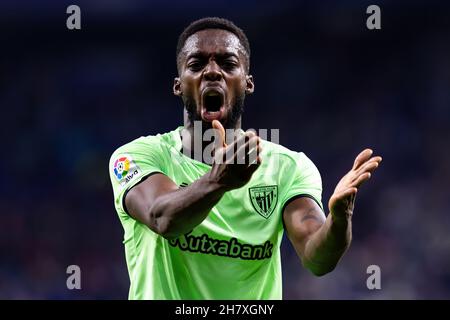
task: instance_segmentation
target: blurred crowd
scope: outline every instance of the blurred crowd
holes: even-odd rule
[[[175,50],[178,34],[194,19],[206,16],[221,16],[231,19],[246,32],[252,48],[251,71],[255,80],[255,93],[246,100],[243,128],[280,128],[280,143],[294,150],[305,152],[318,167],[323,179],[323,203],[325,208],[338,180],[350,169],[356,154],[369,146],[384,159],[380,168],[358,194],[353,222],[353,244],[333,273],[317,278],[304,269],[287,239],[282,244],[284,299],[415,299],[450,298],[450,49],[449,4],[442,1],[411,1],[404,5],[380,1],[383,29],[371,31],[365,27],[367,1],[282,1],[214,2],[172,3],[137,1],[104,3],[100,1],[80,2],[83,29],[69,32],[65,26],[67,4],[47,1],[19,9],[11,0],[0,3],[0,38],[3,42],[0,57],[0,104],[3,116],[0,165],[2,169],[0,227],[0,299],[127,299],[129,282],[122,242],[123,231],[115,212],[108,172],[109,157],[117,147],[140,136],[167,132],[182,124],[182,102],[171,94],[173,79],[176,75]],[[81,267],[81,290],[68,290],[66,269],[70,264]],[[381,290],[369,290],[366,285],[369,265],[378,265],[381,271]]]

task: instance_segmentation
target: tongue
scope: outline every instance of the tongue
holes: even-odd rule
[[[213,112],[204,110],[204,112],[202,112],[202,116],[203,120],[207,121],[220,120],[221,118],[222,113],[221,111],[217,111]]]

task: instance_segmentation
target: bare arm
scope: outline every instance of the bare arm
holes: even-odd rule
[[[248,157],[255,152],[260,153],[259,138],[252,132],[248,132],[228,147],[224,142],[225,133],[223,128],[218,122],[213,124],[220,132],[223,147],[218,152],[225,154],[230,150],[234,151],[235,145],[241,146],[227,162],[221,163],[214,163],[210,171],[187,187],[181,189],[168,177],[159,173],[152,175],[129,191],[125,199],[125,204],[128,212],[132,217],[148,226],[150,229],[168,239],[177,237],[190,231],[204,220],[214,205],[220,200],[224,193],[230,190],[241,187],[249,181],[253,173],[259,165],[261,159],[257,158],[257,164],[236,164],[238,156],[244,156]],[[253,144],[255,148],[250,148]]]
[[[223,195],[225,191],[220,185],[209,180],[207,176],[202,177],[187,187],[183,188],[179,188],[169,177],[159,173],[151,176],[141,183],[129,191],[125,199],[125,203],[128,211],[132,217],[146,225],[155,232],[167,238],[172,238],[190,231],[204,220],[211,209],[220,199]]]
[[[330,213],[326,219],[322,210],[314,201],[308,198],[299,198],[294,200],[286,206],[283,216],[288,236],[304,266],[316,275],[323,275],[333,270],[351,243],[352,235],[352,219],[355,197],[359,187],[371,177],[371,173],[376,169],[381,161],[381,157],[371,157],[373,150],[366,149],[358,155],[351,170],[341,179],[329,201],[329,207]]]
[[[326,219],[322,210],[314,200],[307,198],[298,198],[289,203],[284,212],[284,220],[288,236],[304,266],[316,275],[323,275],[333,270],[351,242],[351,221],[346,221],[342,224],[334,222],[331,213]]]

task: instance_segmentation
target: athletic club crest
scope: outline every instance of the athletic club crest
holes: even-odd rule
[[[255,210],[263,217],[267,219],[273,212],[277,204],[278,196],[278,188],[275,184],[274,186],[269,186],[255,187],[249,188],[249,193],[251,202]]]

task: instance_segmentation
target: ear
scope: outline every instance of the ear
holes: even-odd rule
[[[182,96],[181,85],[180,79],[179,77],[175,77],[174,80],[173,91],[174,95],[178,96]]]
[[[245,90],[246,94],[252,94],[254,91],[254,85],[253,76],[251,75],[247,75],[246,78],[246,88]]]

